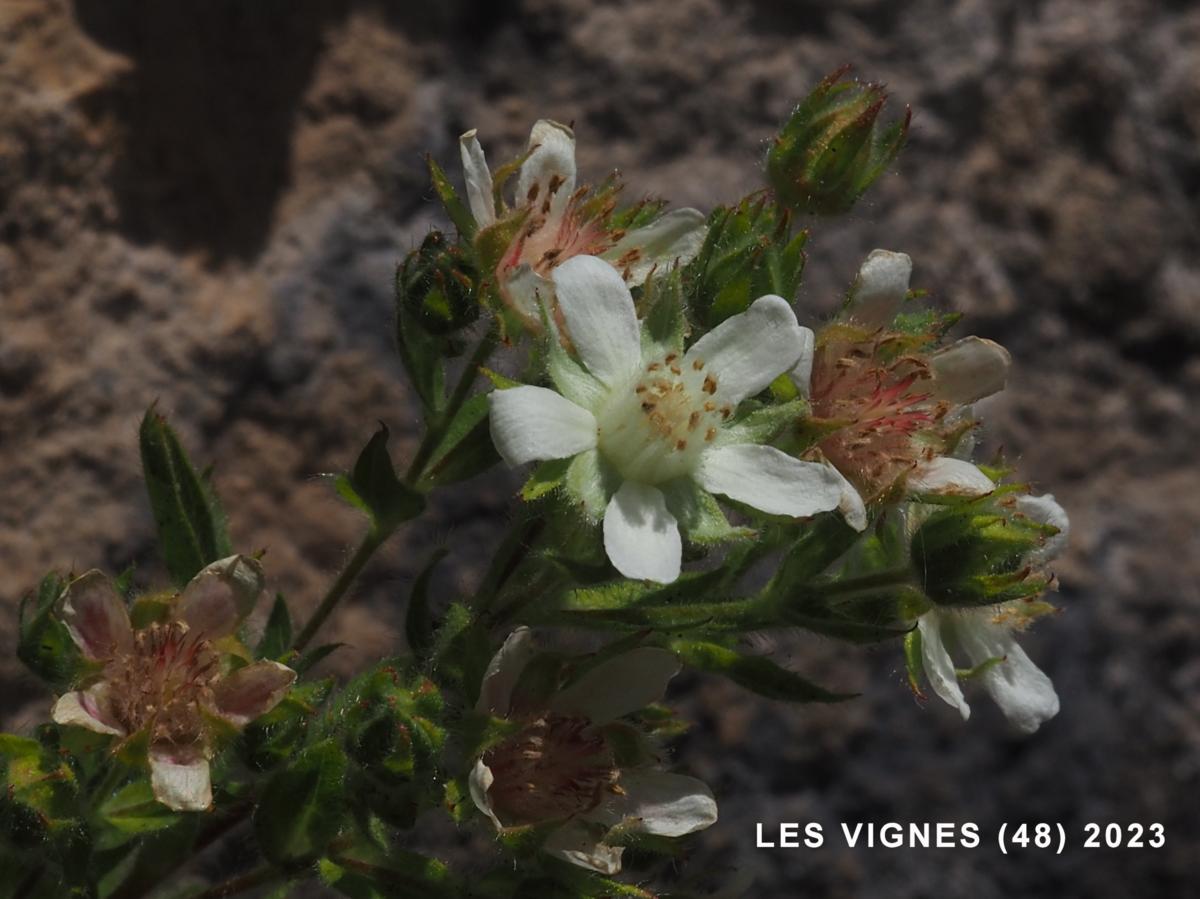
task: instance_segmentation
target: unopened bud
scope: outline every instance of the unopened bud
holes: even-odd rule
[[[851,67],[844,66],[826,77],[795,110],[774,141],[767,154],[767,171],[769,182],[783,203],[799,211],[822,215],[847,212],[893,160],[905,142],[912,112],[907,107],[904,118],[885,126],[877,121],[888,96],[881,85],[841,80]]]
[[[419,248],[410,254],[397,272],[396,283],[397,302],[428,332],[434,334],[448,334],[466,327],[478,317],[479,306],[476,300],[474,269],[457,247],[448,244],[444,235],[434,230],[427,236]]]

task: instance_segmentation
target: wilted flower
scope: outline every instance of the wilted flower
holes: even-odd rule
[[[514,206],[497,211],[493,179],[474,129],[463,134],[460,141],[469,206],[480,230],[520,216],[520,225],[500,257],[495,273],[501,297],[533,332],[541,331],[539,298],[553,306],[554,285],[549,276],[555,267],[578,255],[602,257],[617,269],[629,285],[640,285],[656,266],[665,269],[674,263],[685,264],[697,254],[704,240],[705,218],[697,209],[684,208],[658,216],[658,204],[647,204],[634,211],[635,226],[629,229],[616,216],[614,185],[592,194],[587,188],[576,189],[575,139],[572,128],[549,120],[539,120],[531,130],[527,154],[518,171]]]
[[[1050,679],[1032,662],[1015,638],[1035,617],[1051,610],[1047,603],[1021,599],[988,606],[955,608],[938,605],[918,618],[922,668],[935,693],[967,719],[971,712],[958,681],[961,675],[978,679],[1014,727],[1028,734],[1059,712],[1059,700]],[[1021,495],[1013,503],[1015,515],[1054,531],[1022,556],[1025,567],[1041,567],[1060,555],[1067,542],[1069,526],[1067,515],[1052,495],[1036,496]],[[965,656],[970,666],[966,675],[959,674],[952,655]]]
[[[214,749],[215,722],[238,730],[276,706],[297,676],[292,669],[272,661],[260,661],[229,671],[220,645],[253,608],[264,583],[260,563],[240,555],[214,562],[197,574],[178,598],[172,618],[134,630],[124,603],[110,578],[93,569],[72,582],[63,593],[61,615],[76,645],[100,670],[82,689],[60,696],[52,711],[53,721],[123,738],[144,734],[148,740],[152,787],[158,800],[174,810],[206,810],[211,804],[209,761]]]
[[[613,742],[613,730],[628,729],[617,720],[659,700],[681,665],[673,653],[653,647],[637,647],[598,664],[531,707],[514,688],[536,652],[530,632],[522,627],[511,634],[491,661],[482,683],[477,710],[521,724],[518,733],[485,751],[470,773],[470,791],[475,804],[499,830],[514,826],[562,824],[551,832],[541,848],[576,865],[610,875],[620,871],[623,847],[604,842],[614,829],[677,838],[710,826],[717,820],[717,806],[708,786],[695,778],[654,769],[653,758],[618,760],[622,753]]]
[[[848,481],[843,508],[849,520],[861,529],[866,525],[865,507],[900,486],[912,493],[978,497],[991,492],[994,483],[973,464],[946,454],[970,422],[964,407],[1004,388],[1011,359],[1000,345],[975,337],[965,338],[943,349],[935,348],[940,335],[931,329],[899,330],[892,323],[907,293],[912,264],[907,254],[874,250],[863,263],[842,316],[814,337],[809,331],[805,336],[805,350],[791,375],[801,393],[810,399],[813,418],[829,428],[818,444],[819,453]]]
[[[558,391],[535,386],[520,386],[491,393],[491,432],[498,452],[512,466],[535,460],[574,458],[568,481],[593,517],[603,519],[604,547],[614,566],[627,577],[670,583],[680,575],[682,550],[680,524],[697,519],[698,510],[714,504],[709,494],[720,494],[767,513],[801,517],[836,508],[843,492],[839,477],[825,465],[799,461],[775,448],[758,444],[731,421],[741,401],[760,392],[797,362],[802,332],[788,303],[778,296],[764,296],[699,339],[690,349],[665,348],[643,340],[630,291],[611,265],[584,255],[559,266],[553,273],[560,308],[584,367],[551,367]]]

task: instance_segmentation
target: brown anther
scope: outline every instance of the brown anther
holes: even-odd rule
[[[677,451],[682,451],[686,450],[687,446],[687,439],[680,439],[676,441],[675,447]]]
[[[703,360],[699,359],[695,359],[692,364],[693,370],[698,371],[702,370],[704,366]]]
[[[721,409],[721,414],[722,420],[727,420],[732,414],[732,409],[730,406],[726,406]]]
[[[679,366],[673,363],[670,367],[671,372],[676,375],[681,375],[681,370]]]
[[[540,261],[543,263],[551,263],[563,252],[562,248],[554,248],[544,253]]]
[[[702,388],[704,392],[710,394],[710,395],[715,394],[717,387],[717,383],[715,379],[712,375],[707,375],[703,383]]]
[[[635,389],[635,394],[641,394],[646,392],[647,388],[645,384],[639,383]]]
[[[562,186],[565,180],[560,176],[556,174],[550,180],[548,187],[548,193],[552,195],[556,193]]]
[[[705,442],[712,442],[715,438],[717,431],[715,427],[711,427],[707,429],[705,436]]]
[[[694,411],[689,415],[688,426],[689,430],[693,430],[698,426],[701,415],[698,411]]]
[[[531,204],[535,201],[539,193],[540,185],[536,182],[531,185],[531,186],[527,194],[527,202]]]
[[[710,413],[714,412],[716,409],[715,403],[711,401],[706,401],[703,407],[705,412]]]
[[[647,372],[653,372],[660,371],[662,367],[660,363],[654,362],[647,366]]]
[[[641,405],[642,410],[647,413],[651,412],[655,409],[655,405],[653,402],[645,401]]]
[[[678,354],[674,352],[667,354],[664,361],[668,364],[674,362],[678,358]]]

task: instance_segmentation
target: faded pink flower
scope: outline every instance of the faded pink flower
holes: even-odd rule
[[[149,763],[154,794],[161,803],[178,811],[201,811],[212,803],[209,763],[215,744],[214,724],[239,729],[276,706],[297,677],[293,670],[274,661],[259,661],[230,672],[218,642],[230,635],[253,608],[265,581],[259,562],[245,556],[233,556],[208,565],[182,590],[171,619],[134,630],[125,605],[109,577],[94,569],[71,582],[62,597],[61,616],[83,655],[101,669],[81,689],[60,696],[52,711],[53,721],[123,738],[145,733],[149,740]]]

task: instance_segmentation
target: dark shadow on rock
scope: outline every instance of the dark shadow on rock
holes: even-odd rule
[[[265,241],[277,199],[290,178],[289,144],[297,108],[308,84],[327,29],[346,16],[349,0],[253,0],[178,0],[169,4],[151,0],[74,0],[75,15],[84,31],[102,46],[128,57],[134,65],[127,74],[89,99],[92,115],[117,119],[121,143],[113,177],[123,230],[136,241],[161,242],[181,250],[200,249],[213,260],[254,257]]]

